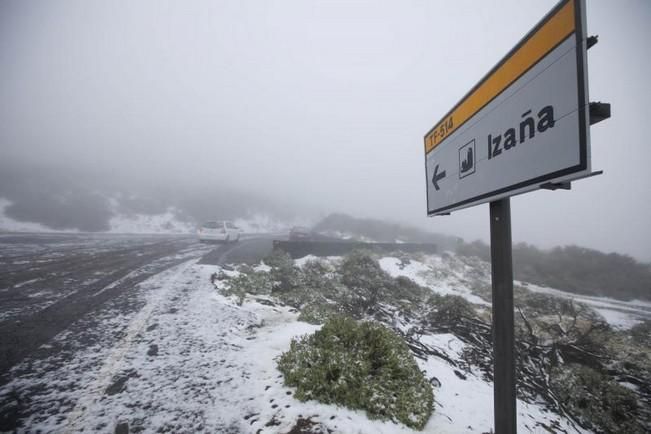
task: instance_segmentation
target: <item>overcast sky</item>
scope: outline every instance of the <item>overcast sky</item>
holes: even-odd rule
[[[273,1],[0,1],[0,150],[2,158],[18,166],[38,164],[55,169],[84,168],[108,177],[192,185],[216,183],[299,204],[317,213],[337,211],[407,222],[435,231],[488,240],[488,204],[440,217],[426,218],[423,136],[556,2],[552,1]],[[605,175],[574,183],[572,191],[530,193],[512,199],[513,239],[548,247],[573,243],[651,260],[651,147],[647,138],[650,91],[651,1],[588,1],[588,33],[600,35],[599,44],[589,51],[590,100],[611,102],[614,117],[591,128],[592,167]]]

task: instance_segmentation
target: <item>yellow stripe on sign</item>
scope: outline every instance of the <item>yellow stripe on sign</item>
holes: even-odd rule
[[[529,69],[538,62],[555,47],[569,36],[575,29],[575,16],[574,1],[570,0],[553,15],[547,21],[537,32],[527,39],[521,47],[507,59],[490,75],[483,80],[478,87],[466,97],[442,120],[425,136],[425,148],[427,154],[448,136],[485,106],[490,101],[502,92]]]

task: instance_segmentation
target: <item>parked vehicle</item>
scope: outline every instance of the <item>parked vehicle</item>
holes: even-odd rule
[[[197,231],[198,237],[200,242],[221,242],[226,243],[239,241],[241,230],[230,221],[210,221],[202,224]]]

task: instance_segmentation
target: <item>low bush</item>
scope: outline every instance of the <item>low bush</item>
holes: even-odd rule
[[[475,310],[472,304],[463,297],[456,295],[447,295],[441,296],[436,293],[429,297],[428,303],[432,309],[427,315],[427,319],[433,327],[437,328],[439,326],[450,327],[462,321],[476,316]]]
[[[381,268],[379,264],[370,254],[360,251],[355,251],[345,257],[341,265],[341,281],[350,291],[354,296],[353,302],[351,306],[358,316],[362,316],[367,313],[372,313],[380,300],[388,295],[393,285],[393,279]]]
[[[264,259],[264,263],[271,267],[270,274],[273,282],[272,291],[274,293],[280,293],[290,291],[299,285],[300,274],[300,270],[295,266],[294,262],[288,253],[278,249],[274,249],[271,254]]]
[[[599,432],[620,433],[643,433],[644,429],[640,425],[637,419],[638,405],[635,394],[630,390],[598,371],[578,364],[567,364],[552,369],[550,383],[553,391],[571,414],[578,418],[581,424],[585,427]]]
[[[404,276],[399,276],[394,279],[393,283],[391,286],[391,290],[389,294],[389,301],[394,302],[406,301],[410,303],[416,303],[421,304],[433,293],[430,289],[421,286],[409,278]]]
[[[317,302],[311,303],[305,305],[301,308],[298,320],[317,325],[325,323],[331,317],[342,313],[336,304],[330,304],[326,302]]]
[[[342,405],[352,409],[365,410],[370,417],[400,422],[412,428],[423,429],[433,410],[433,393],[430,385],[423,375],[404,341],[393,332],[379,324],[370,322],[358,323],[349,317],[338,316],[329,318],[320,330],[311,335],[292,341],[290,349],[281,356],[278,363],[279,370],[283,373],[286,385],[296,387],[296,398],[303,401],[313,399],[324,403]]]
[[[247,294],[255,294],[266,295],[271,293],[273,287],[273,283],[268,273],[251,271],[248,274],[242,273],[228,280],[228,286],[222,291],[227,295],[237,296],[238,304],[242,304]]]
[[[651,320],[646,320],[640,323],[639,323],[632,327],[630,331],[633,340],[639,344],[644,345],[651,347]]]

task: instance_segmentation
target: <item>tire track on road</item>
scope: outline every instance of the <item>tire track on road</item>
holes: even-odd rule
[[[168,257],[173,258],[175,254],[187,246],[187,241],[182,243],[176,242],[166,242],[155,245],[154,250],[141,254],[143,249],[129,249],[129,255],[118,251],[119,258],[85,264],[84,270],[116,269],[107,275],[87,286],[70,294],[47,307],[28,316],[0,323],[0,387],[10,380],[9,370],[18,363],[81,317],[99,308],[107,301],[132,288],[149,277],[186,260],[186,257],[148,267],[156,261]],[[138,253],[134,258],[133,253]]]
[[[117,371],[120,363],[131,347],[136,336],[144,330],[149,318],[159,302],[169,295],[174,285],[178,284],[178,278],[186,272],[188,268],[195,263],[197,259],[192,259],[179,266],[162,288],[158,292],[157,296],[143,307],[131,321],[127,327],[123,338],[114,347],[104,362],[95,381],[85,389],[84,394],[93,397],[93,402],[79,401],[67,417],[66,432],[74,432],[83,430],[84,426],[79,426],[79,423],[87,422],[84,417],[87,409],[93,406],[93,404],[101,399]]]

